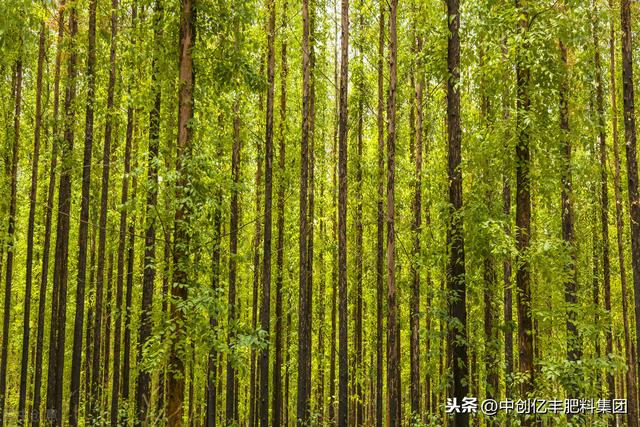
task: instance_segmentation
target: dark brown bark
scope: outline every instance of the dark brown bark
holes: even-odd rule
[[[109,360],[101,355],[100,346],[100,341],[102,337],[103,309],[103,290],[105,258],[107,215],[111,153],[111,145],[113,126],[113,116],[108,113],[105,125],[102,163],[101,198],[99,221],[98,251],[97,258],[96,288],[94,340],[92,359],[92,376],[91,393],[89,397],[92,401],[92,415],[97,417],[102,397],[102,385],[100,381],[101,365],[106,371]],[[116,48],[117,26],[117,15],[113,12],[111,24],[111,31],[109,80],[107,92],[107,109],[109,113],[113,113],[116,71]],[[112,0],[112,10],[116,9],[118,0]]]
[[[307,311],[309,305],[308,269],[312,267],[308,265],[308,201],[309,141],[311,137],[311,42],[311,22],[309,0],[303,0],[302,5],[303,31],[303,50],[302,55],[303,77],[302,110],[301,160],[300,165],[299,247],[300,261],[299,277],[298,326],[298,338],[300,342],[305,343],[310,341],[311,333],[311,327]],[[311,366],[310,347],[303,345],[298,345],[298,380],[297,403],[297,425],[305,425],[308,421],[310,414],[310,391]]]
[[[95,88],[96,38],[96,14],[97,0],[90,0],[89,7],[88,56],[87,61],[87,94],[85,120],[85,138],[84,145],[80,216],[78,236],[78,267],[76,293],[76,307],[74,323],[74,334],[72,360],[70,393],[69,420],[70,425],[74,426],[78,425],[78,420],[80,393],[80,373],[81,369],[86,279],[87,249],[89,222],[89,208],[92,154],[94,118]]]
[[[240,174],[240,153],[241,149],[240,130],[240,102],[237,98],[234,107],[233,132],[232,165],[232,176],[233,184],[231,192],[230,213],[231,211],[230,226],[229,255],[229,278],[228,301],[228,342],[230,347],[235,337],[236,301],[237,254],[238,238],[238,221],[239,217],[238,204],[238,193]],[[233,424],[237,419],[237,412],[235,391],[236,375],[235,370],[228,356],[226,368],[226,414],[227,424]]]
[[[379,22],[377,74],[377,144],[377,211],[376,258],[376,376],[376,422],[376,427],[382,427],[383,421],[383,387],[384,369],[383,365],[384,353],[383,347],[384,307],[383,290],[384,276],[384,176],[385,169],[384,155],[384,66],[385,20],[384,16],[385,6],[383,2],[380,3]]]
[[[253,245],[253,272],[252,295],[252,329],[256,331],[257,321],[258,299],[260,281],[260,243],[262,239],[262,219],[260,214],[262,203],[262,159],[263,153],[262,148],[261,139],[256,139],[257,161],[257,165],[255,179],[256,197],[255,212],[255,227]],[[256,412],[258,400],[257,365],[255,350],[252,348],[251,355],[250,381],[249,416],[249,427],[255,427],[256,423]]]
[[[339,325],[338,402],[338,411],[337,426],[342,427],[347,427],[348,407],[348,322],[347,279],[347,241],[346,237],[347,217],[347,161],[348,127],[348,63],[349,57],[348,53],[349,47],[349,0],[341,0],[341,42],[339,120],[338,143],[338,307]]]
[[[387,352],[387,396],[389,412],[389,427],[398,427],[401,423],[401,394],[400,371],[400,345],[399,318],[395,271],[395,161],[396,127],[397,45],[396,21],[398,0],[391,0],[390,4],[389,27],[389,82],[387,112],[387,210],[386,214],[387,232],[387,248],[386,252],[387,264],[388,335]]]
[[[5,284],[5,293],[3,311],[3,322],[2,345],[0,360],[0,426],[4,424],[5,414],[6,384],[8,358],[9,336],[9,325],[11,318],[11,299],[13,276],[13,264],[15,253],[14,239],[17,202],[17,175],[19,156],[20,133],[22,98],[22,83],[23,69],[22,58],[16,59],[16,70],[14,104],[13,131],[13,137],[11,155],[11,170],[10,201],[6,240],[7,242],[7,254]]]
[[[222,355],[213,348],[209,351],[208,364],[208,372],[207,397],[207,423],[209,427],[215,427],[216,423],[218,390],[222,390],[221,384],[222,376]],[[220,287],[221,244],[222,240],[221,226],[222,224],[222,188],[217,189],[214,199],[213,228],[214,229],[212,257],[212,281],[211,286],[214,296]],[[217,315],[210,314],[210,326],[215,335],[217,334],[218,322]],[[224,134],[224,126],[223,115],[219,115],[219,122],[220,132]],[[219,158],[222,158],[222,145],[218,145],[217,149]],[[216,379],[221,382],[216,384]],[[230,423],[227,418],[227,425]]]
[[[337,194],[338,190],[337,181],[337,162],[339,115],[339,94],[338,71],[338,21],[337,18],[334,22],[334,73],[333,77],[334,97],[334,113],[332,155],[331,163],[332,165],[332,192],[331,196],[332,204],[331,216],[332,220],[332,237],[333,247],[331,252],[332,260],[331,285],[332,286],[331,301],[331,343],[330,358],[329,391],[330,400],[328,413],[329,421],[332,425],[336,425],[336,385],[337,327],[337,280],[338,275],[337,246],[337,216],[338,212],[337,203]],[[334,2],[334,16],[337,16],[337,2]]]
[[[153,302],[153,291],[156,273],[156,230],[158,195],[158,162],[160,127],[160,116],[162,97],[162,93],[160,81],[159,51],[162,35],[162,22],[164,15],[162,0],[156,0],[153,14],[154,38],[155,47],[152,62],[152,88],[154,96],[154,100],[149,116],[149,146],[147,158],[147,188],[145,218],[145,241],[141,309],[137,355],[138,363],[141,362],[143,349],[150,337],[152,324],[151,313]],[[138,420],[142,422],[148,419],[148,414],[151,396],[150,391],[150,373],[142,369],[138,374],[136,385],[136,412]]]
[[[42,95],[44,62],[46,54],[46,27],[44,21],[40,27],[39,40],[36,85],[36,98],[33,153],[31,165],[31,186],[29,196],[29,210],[27,240],[26,269],[23,321],[23,331],[21,365],[18,418],[20,424],[24,423],[27,394],[28,359],[30,344],[30,327],[33,272],[33,247],[38,180],[38,174],[40,150],[40,144],[42,121]]]
[[[128,245],[126,248],[126,283],[124,315],[124,336],[122,362],[122,385],[121,389],[122,399],[125,404],[129,404],[130,382],[131,328],[131,323],[133,283],[133,274],[134,256],[136,232],[136,217],[134,209],[134,214],[129,222],[127,231],[128,241]],[[127,130],[125,146],[129,143],[129,139],[134,140],[130,155],[133,160],[132,168],[134,171],[137,167],[136,155],[138,150],[138,139],[134,138],[134,134],[136,126],[136,111],[132,105],[129,105],[127,115]],[[138,8],[134,3],[131,10],[132,14],[132,26],[133,32],[132,39],[132,43],[135,47],[137,37],[136,32]],[[131,183],[131,196],[128,203],[135,204],[137,193],[137,175],[134,175]],[[129,90],[134,82],[133,79],[130,83]],[[123,423],[128,423],[129,419],[125,419]]]
[[[631,248],[634,291],[635,313],[636,325],[640,325],[640,195],[638,191],[638,172],[636,152],[636,138],[634,94],[631,21],[630,0],[622,0],[621,5],[622,55],[623,109],[624,113],[623,118],[625,133],[625,140],[627,171],[627,183],[630,211]],[[636,352],[640,350],[640,328],[636,327]],[[636,353],[636,363],[640,363],[640,354]]]
[[[42,364],[44,340],[44,329],[46,302],[46,298],[49,268],[49,261],[51,237],[51,225],[52,221],[57,164],[59,117],[59,88],[62,48],[61,48],[64,31],[64,0],[62,0],[58,12],[58,27],[57,48],[54,69],[53,129],[53,137],[54,141],[51,145],[51,156],[49,170],[49,179],[47,195],[45,206],[45,231],[42,249],[42,260],[41,277],[39,289],[38,317],[34,377],[33,412],[32,421],[35,426],[39,425],[41,418],[40,414],[41,400],[42,370]]]
[[[567,320],[566,319],[567,341],[567,356],[570,361],[578,360],[581,356],[581,346],[579,339],[576,321],[577,317],[576,309],[577,301],[577,278],[574,223],[574,212],[572,191],[571,160],[571,151],[568,97],[569,83],[567,56],[567,49],[561,39],[559,43],[562,66],[562,76],[559,93],[561,141],[562,183],[561,206],[562,237],[568,252],[569,260],[565,266],[567,273],[564,285]],[[568,392],[575,393],[576,389]]]
[[[607,166],[606,123],[604,100],[604,87],[600,52],[598,11],[594,1],[593,26],[594,60],[596,83],[596,102],[600,161],[601,197],[600,207],[602,242],[602,257],[604,308],[607,312],[611,312],[610,259],[609,220],[609,200]],[[613,328],[610,321],[605,334],[607,355],[613,353]],[[615,392],[615,384],[612,372],[607,372],[608,397],[613,400]]]
[[[633,342],[631,338],[630,315],[628,305],[628,299],[627,280],[624,255],[623,233],[624,228],[621,177],[621,166],[618,138],[618,111],[616,83],[615,28],[614,19],[610,21],[610,38],[609,42],[610,64],[612,140],[614,156],[614,187],[616,211],[616,230],[621,289],[622,313],[624,330],[625,354],[628,367],[625,377],[627,388],[627,394],[629,401],[629,413],[627,419],[629,426],[638,426],[638,394],[636,385],[636,370],[631,367],[635,367],[635,355],[633,351]],[[613,0],[610,0],[609,6],[613,8]]]
[[[263,260],[262,283],[262,303],[260,315],[261,329],[266,332],[266,336],[270,338],[270,304],[271,296],[270,292],[271,278],[272,216],[272,174],[273,152],[273,129],[275,74],[275,29],[276,11],[275,0],[268,0],[269,17],[267,33],[267,88],[266,111],[265,142],[265,182]],[[269,364],[270,342],[260,351],[260,427],[267,427],[269,423]]]
[[[288,420],[282,417],[283,410],[282,393],[282,333],[283,309],[282,305],[284,250],[284,222],[285,196],[286,180],[285,176],[286,134],[287,93],[286,89],[287,77],[287,40],[283,37],[281,44],[281,62],[280,77],[281,78],[279,140],[278,168],[279,174],[277,198],[277,258],[276,265],[275,340],[273,378],[273,425],[287,424]],[[282,6],[282,28],[286,30],[287,18],[287,1],[285,0]]]
[[[126,206],[129,199],[128,176],[131,169],[131,149],[133,133],[133,124],[134,116],[133,107],[129,104],[127,114],[127,122],[124,161],[124,168],[122,180],[121,197],[121,206],[119,230],[119,238],[117,254],[116,297],[115,311],[114,332],[113,367],[113,375],[111,399],[111,409],[110,418],[112,424],[118,424],[119,399],[120,385],[120,372],[122,320],[122,305],[124,289],[125,263],[125,251],[127,240],[127,210]]]
[[[415,165],[414,189],[412,209],[413,213],[412,225],[413,241],[412,251],[413,255],[413,262],[411,266],[412,282],[410,309],[410,357],[411,361],[410,384],[411,409],[412,417],[419,417],[421,412],[421,388],[420,365],[420,292],[421,278],[420,265],[422,218],[422,173],[423,151],[423,110],[422,106],[423,94],[423,79],[421,75],[421,64],[419,59],[416,64],[418,75],[417,79],[412,76],[414,95],[414,100],[412,110],[415,109],[415,146],[413,154],[413,158]],[[418,57],[422,49],[422,40],[420,36],[415,36],[414,54]]]
[[[465,263],[462,208],[461,132],[460,119],[460,92],[458,86],[460,79],[460,73],[459,0],[448,0],[447,8],[449,20],[448,54],[447,109],[448,144],[448,162],[450,222],[447,232],[447,241],[449,248],[449,256],[447,268],[447,285],[450,293],[449,314],[454,322],[449,326],[448,337],[449,347],[449,363],[453,372],[453,384],[449,394],[460,403],[469,390],[468,382],[469,378],[467,338],[467,325]],[[468,413],[455,413],[453,422],[455,426],[467,426],[469,422]]]
[[[178,126],[176,169],[178,176],[176,191],[176,200],[180,201],[175,212],[174,231],[172,296],[175,297],[171,304],[171,317],[176,329],[175,334],[172,338],[170,354],[170,368],[168,372],[168,386],[167,418],[170,426],[182,426],[183,412],[185,363],[181,356],[181,347],[185,345],[184,316],[182,309],[178,308],[179,302],[187,300],[189,250],[188,246],[190,238],[189,222],[190,210],[183,200],[186,196],[186,187],[189,181],[189,177],[187,171],[191,150],[192,131],[189,124],[193,116],[193,92],[195,81],[195,74],[193,66],[192,48],[195,43],[195,20],[196,0],[183,0],[181,4],[180,31],[180,50]]]
[[[363,175],[362,171],[363,165],[364,114],[365,92],[365,75],[359,75],[357,85],[357,110],[355,171],[355,202],[356,206],[355,219],[355,249],[356,279],[354,325],[355,354],[353,359],[354,367],[351,378],[352,386],[353,402],[351,410],[354,416],[353,425],[362,426],[364,416],[363,412],[364,408],[363,383],[364,378],[363,363]],[[362,50],[362,41],[355,39],[356,48],[360,70],[364,68],[364,60]],[[364,18],[361,11],[358,15],[358,34],[364,34]]]
[[[68,59],[67,78],[67,86],[65,96],[65,108],[64,139],[61,143],[61,171],[58,195],[58,217],[57,221],[53,288],[52,293],[51,327],[47,395],[47,404],[48,416],[55,425],[60,425],[62,421],[62,396],[64,360],[64,351],[66,316],[66,291],[68,272],[69,216],[71,201],[71,161],[73,149],[75,112],[73,106],[76,93],[77,55],[75,47],[75,37],[78,31],[77,10],[72,5],[69,9],[69,30],[70,52]]]
[[[524,45],[519,50],[516,66],[517,92],[516,115],[516,245],[518,252],[518,258],[516,274],[518,321],[518,336],[519,370],[525,379],[521,387],[521,393],[523,397],[533,390],[534,373],[533,366],[533,329],[531,309],[530,269],[527,253],[530,245],[531,202],[530,179],[529,169],[530,165],[529,130],[525,118],[529,114],[530,106],[529,90],[530,70],[523,53],[527,51],[528,16],[526,0],[517,0],[517,7],[521,10],[520,31],[524,38]]]

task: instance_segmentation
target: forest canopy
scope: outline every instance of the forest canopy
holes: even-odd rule
[[[149,0],[0,0],[0,281],[1,286],[0,425],[339,426],[639,425],[638,372],[640,360],[640,203],[635,106],[638,4],[628,0]],[[522,408],[544,399],[547,410]]]

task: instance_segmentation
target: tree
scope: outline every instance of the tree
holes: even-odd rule
[[[273,129],[275,73],[275,23],[276,17],[275,0],[270,0],[268,4],[269,16],[267,35],[267,92],[266,115],[265,144],[265,182],[263,260],[261,322],[261,327],[269,339],[270,325],[270,313],[271,257],[272,223],[272,174],[273,152]],[[266,346],[260,352],[260,427],[266,427],[269,423],[269,360],[270,346],[268,341]]]
[[[7,238],[8,244],[6,249],[7,253],[5,284],[5,294],[3,310],[3,322],[2,347],[0,359],[0,426],[3,424],[5,415],[6,386],[9,340],[9,328],[11,309],[11,298],[13,279],[13,268],[15,253],[15,243],[14,245],[17,201],[17,175],[19,156],[20,134],[22,99],[22,90],[23,68],[22,58],[19,57],[16,61],[15,66],[15,91],[13,95],[14,102],[13,129],[13,138],[11,154],[11,179],[10,202],[7,232]]]
[[[376,342],[376,427],[382,427],[383,418],[383,356],[383,328],[384,308],[383,304],[384,258],[384,172],[384,108],[384,70],[383,66],[384,58],[385,24],[384,12],[385,8],[381,2],[379,16],[377,78],[377,168],[377,200],[376,269],[376,325],[377,329]]]
[[[52,295],[49,362],[48,368],[47,403],[47,409],[52,414],[51,421],[56,425],[60,425],[62,418],[62,398],[66,309],[66,285],[68,274],[68,263],[69,219],[71,200],[71,166],[70,162],[74,141],[74,123],[75,113],[72,107],[76,95],[77,59],[77,53],[75,49],[75,37],[78,31],[77,12],[74,4],[69,9],[69,32],[70,50],[67,67],[67,85],[65,93],[64,118],[64,139],[61,143],[61,167],[58,197],[58,205],[54,273]]]
[[[173,274],[171,316],[177,327],[172,340],[170,358],[170,369],[168,373],[168,385],[167,418],[170,426],[182,426],[185,378],[185,367],[181,349],[185,344],[184,313],[180,303],[187,299],[188,291],[189,225],[190,210],[187,201],[186,187],[189,181],[188,170],[191,152],[192,130],[190,124],[194,112],[193,99],[193,91],[195,83],[195,72],[193,64],[192,48],[195,43],[195,18],[196,0],[183,0],[181,4],[180,27],[179,103],[178,112],[178,130],[176,168],[178,175],[176,197],[179,202],[175,214],[174,225]]]
[[[162,91],[159,78],[159,46],[162,36],[163,5],[161,0],[156,0],[153,13],[154,42],[155,46],[152,63],[152,79],[153,102],[149,117],[149,146],[147,160],[147,191],[145,217],[145,239],[143,285],[141,305],[141,316],[139,329],[138,362],[142,360],[142,351],[151,334],[151,310],[153,302],[153,292],[156,270],[155,266],[156,258],[156,229],[158,197],[158,163],[160,128],[160,114],[162,103]],[[136,412],[138,419],[143,421],[147,419],[150,401],[150,378],[149,373],[142,370],[138,375],[136,385]]]
[[[91,0],[89,4],[89,24],[87,70],[87,97],[85,119],[85,135],[83,161],[82,194],[81,199],[78,248],[78,268],[76,292],[76,308],[74,326],[74,337],[71,380],[69,422],[74,426],[78,424],[78,411],[80,396],[80,375],[82,356],[82,348],[86,278],[87,253],[86,249],[88,240],[89,220],[89,207],[94,119],[95,85],[96,41],[96,16],[97,0]]]
[[[31,186],[29,194],[30,201],[28,222],[26,263],[24,308],[22,349],[18,414],[19,419],[22,423],[25,417],[26,397],[27,391],[28,361],[30,342],[31,301],[33,276],[33,258],[34,236],[38,181],[38,175],[42,121],[43,72],[46,50],[46,27],[43,20],[39,34],[36,90],[33,156],[31,164]]]
[[[625,137],[625,144],[627,163],[627,185],[630,210],[631,246],[633,280],[634,284],[635,312],[636,325],[640,325],[640,195],[638,191],[638,173],[636,153],[636,135],[634,109],[633,71],[631,21],[630,2],[626,0],[621,0],[622,62],[623,104]],[[636,328],[636,363],[640,362],[640,328]]]
[[[468,393],[468,381],[469,377],[467,347],[467,322],[464,242],[462,208],[461,130],[460,121],[460,93],[458,85],[460,78],[460,30],[459,0],[448,0],[447,11],[449,19],[449,30],[447,63],[448,67],[447,96],[448,162],[450,222],[447,232],[447,243],[449,247],[449,256],[447,268],[447,284],[451,299],[449,310],[451,325],[449,325],[449,360],[453,373],[453,382],[451,396],[461,402]],[[458,426],[467,426],[469,422],[468,413],[455,413],[454,424]]]
[[[516,105],[516,244],[518,252],[516,275],[518,323],[519,370],[526,378],[521,387],[521,393],[524,397],[531,391],[534,378],[533,363],[533,330],[531,308],[530,269],[527,251],[530,246],[531,210],[529,130],[525,120],[530,110],[529,84],[530,80],[530,71],[523,54],[518,54],[516,69],[517,98]],[[524,38],[522,50],[526,50],[528,45],[526,40],[529,20],[526,8],[527,2],[518,0],[517,5],[522,14],[519,22],[520,32]]]
[[[400,344],[398,312],[395,276],[395,163],[396,128],[397,46],[397,0],[392,0],[390,4],[389,19],[389,83],[387,107],[387,208],[386,216],[387,230],[386,252],[387,268],[387,291],[388,307],[387,326],[388,330],[387,357],[387,397],[389,404],[389,418],[391,427],[399,426],[401,422],[401,409],[400,392],[401,388],[399,363],[400,359]]]

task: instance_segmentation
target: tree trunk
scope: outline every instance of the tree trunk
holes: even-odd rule
[[[124,315],[124,333],[122,377],[122,400],[129,405],[130,381],[131,327],[133,282],[134,255],[136,232],[136,216],[134,211],[134,215],[129,223],[127,232],[128,236],[126,282],[125,304]],[[131,126],[132,131],[131,136],[133,143],[131,158],[134,159],[132,169],[135,170],[137,166],[138,139],[133,137],[137,125],[134,118],[136,113],[131,105],[129,107],[127,123],[127,129]],[[132,191],[130,201],[135,204],[137,193],[137,175],[133,175],[131,186]],[[134,3],[132,6],[132,25],[135,30],[137,23],[137,7]],[[129,138],[129,134],[127,130],[127,138]],[[125,419],[125,423],[129,421]]]
[[[450,216],[450,222],[447,234],[447,242],[450,249],[447,270],[447,283],[450,294],[449,313],[457,324],[449,326],[449,336],[448,341],[450,346],[449,361],[453,371],[453,384],[451,392],[451,396],[459,402],[468,394],[469,388],[468,383],[469,377],[467,347],[467,324],[464,239],[463,232],[461,149],[460,105],[460,92],[458,87],[460,78],[459,0],[448,0],[449,31],[448,50],[447,112],[448,142],[448,165]],[[454,426],[465,426],[469,425],[469,418],[467,413],[455,413],[454,418]]]
[[[43,21],[39,34],[39,41],[36,86],[36,98],[33,155],[31,166],[31,181],[27,239],[26,270],[23,322],[23,331],[21,365],[18,417],[20,423],[24,423],[27,395],[28,357],[30,345],[30,325],[33,272],[33,247],[37,194],[40,145],[42,118],[42,90],[43,70],[46,53],[46,27]]]
[[[401,423],[400,343],[399,324],[399,317],[395,276],[395,160],[396,126],[397,46],[396,19],[398,0],[391,0],[390,4],[389,27],[389,84],[387,109],[388,113],[387,128],[387,218],[387,261],[388,323],[387,327],[388,333],[387,356],[387,394],[389,413],[389,427],[398,427]]]
[[[625,142],[627,165],[627,180],[630,211],[630,220],[632,255],[632,265],[634,289],[636,325],[640,325],[640,196],[638,192],[638,173],[636,151],[636,131],[635,127],[634,100],[631,19],[630,0],[621,0],[622,57],[623,100],[624,114]],[[640,351],[640,328],[636,327],[636,351]],[[640,354],[636,353],[636,363],[640,362]]]
[[[229,258],[229,279],[228,302],[228,343],[230,347],[235,338],[236,298],[237,257],[238,235],[238,223],[239,219],[238,204],[238,192],[240,176],[240,152],[241,148],[240,131],[240,100],[236,99],[234,107],[233,132],[234,138],[232,152],[232,175],[233,185],[231,193],[230,212],[231,212],[230,225]],[[226,368],[226,414],[227,424],[233,424],[237,419],[237,408],[235,404],[236,399],[235,394],[236,373],[228,356]]]
[[[22,83],[23,69],[22,58],[16,59],[16,72],[14,106],[13,131],[13,139],[11,159],[11,165],[10,204],[6,239],[7,243],[7,253],[5,285],[5,294],[3,312],[3,323],[2,346],[0,362],[0,426],[4,424],[5,411],[7,364],[9,341],[9,323],[11,320],[11,298],[13,274],[13,262],[16,249],[14,240],[15,230],[17,195],[17,185],[21,118],[22,96]]]
[[[51,411],[51,421],[56,425],[60,425],[62,421],[62,398],[65,330],[66,320],[66,288],[68,272],[69,217],[71,201],[71,161],[74,139],[74,126],[75,112],[73,106],[76,93],[77,57],[75,46],[75,38],[78,28],[76,7],[71,6],[69,13],[69,29],[70,51],[67,72],[67,85],[65,97],[65,108],[64,139],[61,143],[61,158],[62,168],[60,178],[58,197],[58,216],[56,234],[54,277],[52,296],[49,361],[47,395],[47,410]]]
[[[180,354],[185,338],[183,311],[177,307],[180,302],[187,300],[189,251],[188,247],[190,238],[189,221],[191,211],[184,202],[180,202],[176,208],[174,226],[173,266],[172,295],[174,299],[171,304],[171,315],[176,331],[172,341],[170,353],[170,368],[168,372],[168,392],[167,415],[169,426],[182,427],[183,412],[185,364]],[[189,124],[193,116],[193,92],[195,81],[195,72],[193,67],[192,48],[195,43],[195,18],[196,0],[182,0],[181,5],[180,56],[179,79],[179,103],[176,169],[178,176],[176,192],[176,200],[182,200],[186,195],[186,187],[189,183],[188,164],[191,153],[191,145],[192,131]]]
[[[516,63],[516,75],[517,83],[516,128],[517,135],[516,148],[516,245],[518,252],[518,258],[516,276],[517,295],[519,371],[523,374],[525,379],[521,387],[521,395],[524,397],[533,390],[534,375],[533,366],[533,330],[531,308],[530,269],[528,258],[526,253],[530,245],[531,200],[529,166],[530,168],[529,130],[525,118],[529,115],[530,107],[529,89],[530,71],[522,52],[527,51],[528,44],[526,40],[528,29],[528,17],[526,0],[518,0],[517,6],[521,11],[520,30],[525,39],[523,48],[519,49],[518,57]]]
[[[154,14],[154,42],[155,46],[152,63],[152,89],[154,96],[154,100],[149,117],[149,145],[147,161],[147,184],[144,264],[140,321],[137,357],[139,363],[141,362],[143,349],[150,337],[152,325],[151,314],[153,299],[153,293],[156,271],[156,212],[158,201],[158,162],[160,127],[160,116],[162,97],[162,93],[160,81],[159,48],[162,36],[162,23],[164,16],[162,0],[156,0]],[[148,419],[148,414],[151,396],[150,385],[150,374],[144,370],[139,370],[136,385],[136,413],[139,421],[144,422]]]
[[[339,120],[338,151],[338,292],[339,334],[339,360],[338,415],[337,426],[342,427],[347,427],[348,407],[348,344],[347,258],[346,222],[347,202],[347,171],[348,117],[348,63],[349,57],[348,53],[349,45],[349,0],[341,0],[341,46],[340,79]]]
[[[99,415],[102,392],[100,381],[101,366],[107,369],[108,359],[103,357],[100,353],[100,341],[102,337],[103,307],[103,290],[105,259],[106,233],[108,204],[112,130],[113,126],[113,118],[111,114],[114,108],[114,98],[116,71],[116,55],[117,17],[113,11],[110,51],[110,70],[107,94],[107,109],[108,113],[105,125],[105,130],[102,163],[101,198],[99,225],[97,272],[96,279],[96,301],[95,306],[96,314],[94,332],[94,341],[92,359],[92,381],[90,398],[93,402],[92,414],[95,418]],[[112,0],[112,11],[117,7],[117,0]]]
[[[383,365],[384,353],[383,347],[384,309],[383,295],[384,267],[384,168],[384,66],[385,20],[384,16],[385,4],[380,2],[379,22],[377,76],[377,146],[377,223],[376,246],[376,388],[376,427],[382,427],[383,421],[383,387],[384,369]]]
[[[119,230],[119,238],[117,258],[116,297],[114,336],[113,365],[113,377],[111,401],[111,414],[110,418],[112,423],[118,425],[119,398],[120,384],[120,358],[122,319],[122,307],[125,267],[125,251],[127,236],[127,210],[126,206],[128,201],[128,176],[131,169],[130,165],[131,159],[131,148],[133,133],[133,107],[129,104],[127,114],[127,123],[125,149],[124,166],[121,195],[121,206]],[[135,20],[133,24],[135,27]]]
[[[601,203],[600,207],[601,219],[602,247],[603,288],[604,292],[604,308],[607,312],[611,313],[610,264],[609,217],[609,201],[607,168],[606,121],[604,108],[604,92],[599,40],[599,21],[597,17],[598,11],[594,3],[593,37],[594,49],[594,60],[596,79],[596,100],[600,162],[601,196]],[[610,320],[605,334],[606,338],[606,355],[613,354],[613,328]],[[608,371],[607,376],[608,398],[613,399],[615,394],[615,386],[613,373]]]
[[[308,269],[312,267],[308,265],[308,201],[309,143],[311,128],[311,45],[310,41],[311,35],[311,28],[309,4],[309,0],[303,0],[302,6],[303,28],[303,51],[302,55],[303,77],[302,112],[301,158],[300,167],[300,188],[299,251],[300,257],[298,314],[299,318],[298,333],[298,338],[301,343],[309,342],[311,335],[311,327],[307,310],[309,306]],[[298,380],[297,403],[297,425],[306,425],[310,416],[310,388],[311,366],[310,348],[304,345],[298,345]]]
[[[576,310],[577,302],[577,278],[574,223],[571,166],[571,152],[568,98],[569,82],[567,58],[567,48],[560,39],[560,53],[562,64],[562,78],[559,90],[560,100],[560,114],[562,178],[561,212],[562,232],[562,238],[569,252],[570,261],[564,266],[568,273],[564,285],[567,320],[566,319],[567,339],[567,356],[570,361],[577,361],[581,356],[581,349],[576,322],[577,316]],[[568,393],[572,394],[578,391],[569,389]]]
[[[267,35],[268,40],[267,71],[267,92],[266,115],[265,146],[265,186],[264,215],[263,264],[262,288],[261,329],[266,332],[266,336],[270,338],[270,305],[271,263],[272,217],[272,173],[273,151],[273,126],[275,54],[274,44],[275,34],[275,21],[276,17],[275,0],[269,0],[268,4],[269,16]],[[261,350],[260,355],[260,427],[266,427],[269,423],[269,355],[270,343],[268,342],[266,347]]]
[[[422,225],[422,191],[423,133],[423,111],[422,107],[423,91],[423,80],[421,76],[421,62],[417,60],[416,65],[418,78],[412,77],[414,93],[415,123],[415,148],[413,154],[413,159],[415,163],[415,173],[414,182],[412,231],[413,235],[413,261],[411,266],[412,282],[410,325],[410,335],[411,383],[410,391],[411,399],[411,409],[412,417],[420,418],[421,408],[420,348],[420,279],[421,249],[420,245]],[[422,38],[416,34],[415,38],[414,55],[419,56],[422,50]]]
[[[49,268],[49,260],[51,237],[51,228],[53,209],[57,165],[59,102],[59,88],[62,48],[61,48],[64,31],[64,0],[62,0],[58,13],[58,29],[57,48],[54,69],[53,129],[53,142],[51,146],[51,155],[49,171],[49,179],[47,197],[45,207],[45,231],[42,249],[42,260],[41,277],[39,289],[38,317],[34,377],[33,410],[32,425],[39,426],[41,419],[40,413],[41,401],[42,365],[44,338],[44,329],[47,287]]]
[[[638,395],[636,383],[635,355],[633,351],[633,343],[631,337],[631,329],[629,318],[627,280],[624,255],[623,230],[624,230],[622,192],[620,173],[620,160],[618,138],[618,113],[616,83],[615,48],[615,26],[613,18],[610,23],[610,65],[612,137],[614,156],[614,186],[616,210],[616,230],[621,289],[622,311],[625,341],[625,354],[628,368],[626,372],[627,395],[629,399],[629,413],[627,419],[630,427],[638,426]],[[610,7],[613,7],[613,0],[610,0]]]
[[[83,161],[82,188],[78,240],[78,266],[76,296],[76,309],[74,323],[74,331],[69,412],[69,423],[73,426],[78,426],[78,418],[80,394],[80,376],[82,356],[82,348],[86,279],[87,247],[89,219],[90,188],[93,138],[95,91],[96,36],[96,14],[97,0],[91,0],[89,4],[89,24],[87,70],[87,92],[85,126],[85,135]]]
[[[287,107],[286,103],[287,97],[286,85],[287,81],[287,40],[283,37],[281,44],[281,91],[280,100],[279,155],[278,163],[279,173],[277,200],[277,243],[276,282],[275,353],[273,376],[273,425],[287,424],[288,420],[282,418],[282,351],[282,322],[283,310],[282,303],[284,251],[284,227],[285,191],[286,187],[285,174],[285,158]],[[285,0],[282,6],[282,28],[286,30],[287,18],[287,1]]]

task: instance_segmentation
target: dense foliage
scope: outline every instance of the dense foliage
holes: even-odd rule
[[[627,0],[420,0],[376,2],[369,0],[9,0],[0,2],[0,192],[2,352],[0,356],[0,425],[299,425],[532,425],[537,418],[545,425],[638,425],[638,368],[640,345],[640,219],[634,103],[637,3]],[[496,415],[445,413],[447,397],[489,399],[627,399],[629,415],[588,412],[573,416],[558,412],[526,416],[500,410]]]

